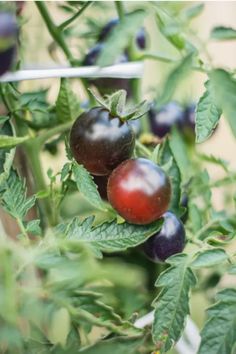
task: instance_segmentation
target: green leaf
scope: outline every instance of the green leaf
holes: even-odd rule
[[[170,147],[170,143],[167,139],[163,145],[163,147],[160,151],[159,161],[162,166],[165,165],[167,169],[165,169],[168,176],[169,176],[171,184],[171,199],[169,209],[173,211],[174,212],[178,213],[180,203],[181,191],[180,184],[181,186],[181,177],[179,168],[177,164],[171,148]]]
[[[76,119],[79,115],[81,111],[80,106],[78,99],[72,90],[68,79],[62,78],[61,79],[61,83],[59,92],[58,97],[56,103],[56,112],[58,119],[58,121],[62,123],[65,122]]]
[[[214,354],[218,353],[223,354],[229,354],[234,352],[233,349],[235,348],[236,340],[236,289],[224,289],[217,294],[216,299],[216,303],[208,309],[208,319],[201,333],[202,338],[198,354]]]
[[[0,149],[0,189],[1,191],[1,187],[8,177],[10,173],[11,168],[15,154],[15,149],[5,148],[7,149]],[[12,125],[8,120],[4,122],[4,120],[2,120],[3,125],[0,129],[0,135],[4,134],[6,136],[13,136],[14,134],[14,129]]]
[[[235,40],[236,38],[236,30],[230,27],[219,26],[214,28],[213,28],[211,32],[210,36],[212,39],[221,40]]]
[[[61,346],[65,346],[70,329],[70,314],[69,314],[67,309],[65,308],[60,308],[52,314],[51,322],[50,324],[48,337],[51,343],[55,345],[56,344],[61,344]]]
[[[236,82],[228,72],[222,69],[217,69],[210,72],[210,77],[215,104],[222,109],[224,115],[227,119],[230,125],[232,132],[236,138],[236,121],[235,117],[236,107],[236,94],[235,96],[236,88]]]
[[[184,37],[181,33],[181,28],[179,23],[169,14],[158,6],[158,8],[156,8],[156,19],[158,27],[160,31],[165,37],[168,41],[178,49],[181,50],[185,48],[187,43]]]
[[[5,190],[1,198],[1,202],[4,209],[12,216],[17,219],[23,220],[29,210],[34,206],[36,198],[34,196],[27,198],[26,193],[26,187],[25,182],[19,179],[15,171],[12,171],[8,179],[5,183]]]
[[[110,339],[106,340],[103,340],[87,348],[79,350],[78,353],[87,354],[125,354],[123,353],[135,354],[137,353],[136,349],[142,344],[143,340],[143,338],[137,337],[117,337],[115,338]]]
[[[80,192],[88,201],[90,203],[95,207],[100,210],[106,211],[107,209],[105,204],[102,200],[97,189],[97,187],[93,180],[92,176],[89,173],[83,166],[76,163],[72,165],[72,170],[75,180],[77,186]]]
[[[190,177],[191,169],[189,169],[190,163],[188,156],[188,152],[187,147],[184,141],[177,128],[173,126],[171,137],[169,140],[170,147],[173,155],[175,159],[181,173],[182,180],[185,182]]]
[[[30,138],[28,136],[22,137],[16,137],[12,136],[0,135],[0,149],[4,148],[12,148],[24,142]]]
[[[218,123],[222,112],[217,106],[214,101],[214,98],[212,94],[211,89],[210,83],[208,80],[205,84],[206,90],[203,95],[200,99],[197,105],[196,112],[196,142],[201,143],[208,139],[212,134]]]
[[[26,231],[32,234],[37,236],[41,236],[42,234],[42,230],[40,226],[40,220],[32,220],[28,222],[26,226]]]
[[[193,262],[191,263],[191,267],[197,268],[210,267],[220,264],[221,264],[227,261],[228,257],[226,253],[223,249],[212,249],[210,250],[206,250],[202,252],[198,252],[195,256],[195,258]]]
[[[142,10],[137,10],[127,14],[120,21],[116,26],[109,36],[107,41],[105,42],[104,47],[98,59],[98,66],[105,66],[113,64],[116,60],[118,56],[122,53],[124,49],[128,47],[133,37],[136,32],[142,25],[144,19],[146,15],[146,12]]]
[[[195,4],[189,7],[188,7],[182,11],[180,15],[185,19],[188,20],[190,20],[200,15],[202,12],[204,8],[204,4],[202,3],[198,3],[200,4]]]
[[[144,242],[149,237],[158,232],[162,224],[162,220],[158,220],[157,222],[147,225],[137,225],[126,223],[118,224],[114,221],[94,227],[93,226],[94,217],[89,217],[82,222],[78,218],[74,218],[69,224],[61,224],[55,229],[59,234],[64,235],[67,239],[79,241],[87,243],[90,245],[102,250],[109,250],[113,251],[120,250],[124,250],[130,247],[134,247]]]
[[[188,206],[189,220],[191,220],[191,224],[193,232],[195,233],[199,230],[201,229],[202,225],[202,219],[201,214],[198,207],[196,206],[194,202],[190,202]]]
[[[157,101],[160,106],[168,102],[172,97],[175,91],[181,80],[183,80],[187,75],[190,71],[192,63],[193,56],[193,52],[189,54],[184,58],[181,61],[170,73],[165,81],[163,90],[160,96]]]
[[[229,162],[223,159],[214,156],[212,155],[200,154],[198,155],[200,159],[206,162],[214,164],[219,166],[222,167],[225,172],[229,172],[228,171]]]
[[[160,353],[165,353],[172,348],[174,344],[180,337],[185,325],[185,319],[189,312],[189,293],[191,288],[195,286],[196,282],[196,278],[189,265],[188,255],[182,254],[169,258],[168,262],[172,266],[162,273],[161,273],[157,281],[156,286],[160,287],[161,289],[158,296],[155,301],[155,306],[154,321],[152,331],[153,339]]]

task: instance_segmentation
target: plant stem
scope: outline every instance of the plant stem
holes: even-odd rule
[[[64,39],[60,29],[54,24],[54,22],[49,13],[47,7],[43,1],[35,1],[35,5],[36,5],[47,27],[49,32],[57,44],[60,46],[71,65],[73,65],[74,61],[75,61]]]
[[[117,10],[118,15],[121,21],[123,19],[125,15],[125,11],[123,2],[121,1],[115,1],[115,5]]]
[[[67,27],[77,18],[94,2],[92,1],[87,1],[81,8],[77,13],[67,20],[62,23],[58,27],[58,29],[63,30]]]
[[[38,191],[47,189],[43,173],[43,170],[40,159],[40,146],[35,139],[34,141],[28,140],[30,141],[25,142],[24,146],[31,165],[31,170],[34,176],[35,188]],[[40,210],[41,210],[44,222],[44,224],[46,219],[48,221],[47,222],[50,226],[54,225],[53,215],[52,210],[52,206],[48,197],[40,200]]]
[[[149,158],[151,157],[151,153],[148,148],[145,147],[140,141],[136,139],[136,143],[135,141],[136,146],[145,156]]]
[[[70,129],[71,126],[73,122],[70,121],[65,123],[47,130],[40,134],[34,141],[36,140],[38,145],[41,147],[44,143],[52,137],[56,135],[64,132]]]

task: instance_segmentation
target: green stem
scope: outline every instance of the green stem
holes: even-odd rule
[[[35,139],[33,142],[30,139],[29,141],[25,142],[24,146],[28,156],[31,167],[31,170],[33,174],[35,184],[35,188],[37,191],[46,190],[47,188],[43,173],[43,170],[40,159],[40,146]],[[47,220],[47,223],[51,226],[55,225],[54,224],[52,209],[52,206],[48,197],[45,198],[40,200],[39,204],[42,215],[45,224],[45,220]]]
[[[121,21],[123,19],[125,15],[125,11],[123,2],[121,1],[115,1],[115,5],[117,10],[118,15]]]
[[[35,3],[47,27],[49,32],[55,41],[60,47],[63,51],[65,55],[72,66],[75,61],[63,37],[61,30],[55,25],[53,20],[51,17],[45,4],[45,2],[41,1],[35,1]]]
[[[140,141],[136,139],[136,143],[135,141],[136,146],[145,156],[149,158],[151,157],[151,153],[148,148],[145,147]]]
[[[77,13],[67,20],[62,23],[58,27],[58,29],[63,30],[67,27],[77,18],[94,2],[92,1],[87,1]]]
[[[40,147],[48,140],[54,136],[58,134],[62,133],[70,129],[71,126],[73,122],[70,121],[65,123],[47,130],[39,135],[38,136],[36,139],[34,139]]]
[[[26,242],[29,243],[29,237],[23,223],[21,219],[17,218],[16,220],[22,234],[23,235]]]

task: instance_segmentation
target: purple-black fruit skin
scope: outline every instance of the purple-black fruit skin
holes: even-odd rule
[[[118,117],[112,117],[107,109],[100,107],[96,107],[86,112],[82,113],[74,123],[71,129],[70,138],[70,145],[72,153],[76,161],[84,166],[91,174],[101,176],[109,175],[120,163],[130,158],[133,152],[135,141],[135,135],[131,127],[126,122],[122,122]]]
[[[159,262],[163,262],[169,257],[175,254],[180,253],[183,251],[185,244],[185,230],[183,224],[180,219],[177,218],[176,215],[169,211],[163,215],[164,221],[161,230],[156,234],[148,239],[143,245],[145,254],[153,261],[158,263]]]
[[[13,63],[16,50],[15,47],[11,47],[6,50],[2,52],[0,52],[0,76],[9,71]]]
[[[1,49],[1,46],[0,49],[0,75],[2,75],[10,69],[13,63],[14,58],[16,50],[16,46],[12,43],[15,41],[16,42],[18,32],[18,28],[15,16],[9,12],[0,12],[0,41],[1,43],[1,39],[7,42],[9,41],[9,47]]]
[[[102,199],[107,201],[108,200],[107,191],[107,187],[108,179],[109,175],[105,176],[99,176],[93,175],[93,179],[94,181],[97,186],[98,191]]]
[[[128,121],[128,123],[132,128],[134,132],[136,137],[138,137],[140,135],[141,131],[141,124],[140,119],[135,119],[137,120],[132,120]]]
[[[159,136],[157,137],[162,138],[171,131],[171,129],[174,125],[181,126],[183,123],[183,118],[184,120],[182,107],[176,102],[170,102],[158,110],[154,109],[156,108],[151,108],[149,111],[149,118],[151,130],[152,131],[154,135]]]
[[[146,47],[146,33],[144,28],[142,28],[144,27],[140,28],[136,35],[136,43],[139,49],[144,50]]]

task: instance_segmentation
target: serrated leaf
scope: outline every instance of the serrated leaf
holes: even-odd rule
[[[137,353],[136,349],[142,344],[143,340],[143,338],[137,337],[118,337],[110,339],[106,340],[103,340],[87,348],[82,349],[78,351],[78,353],[85,354],[125,354],[123,353],[135,354]]]
[[[196,142],[201,143],[208,139],[212,134],[218,123],[222,112],[217,106],[214,101],[214,98],[211,91],[210,83],[208,80],[205,84],[206,90],[203,95],[200,99],[197,105],[196,110],[196,125],[195,129],[196,133]]]
[[[208,319],[201,333],[202,338],[198,354],[214,354],[218,353],[223,354],[228,354],[233,353],[233,349],[235,348],[236,340],[236,289],[224,289],[217,294],[216,299],[216,303],[208,309]]]
[[[106,211],[107,209],[104,202],[102,200],[97,189],[97,187],[93,180],[92,176],[89,173],[83,166],[76,163],[72,165],[72,170],[75,180],[77,186],[80,192],[88,201],[90,203],[98,209],[101,210]]]
[[[197,268],[210,267],[220,264],[221,264],[227,261],[228,257],[226,253],[223,249],[212,249],[210,250],[206,250],[202,252],[198,252],[195,256],[195,258],[193,262],[191,263],[191,267]]]
[[[155,306],[154,319],[152,331],[153,339],[160,353],[165,353],[172,348],[174,344],[180,337],[185,325],[185,319],[189,312],[189,293],[192,287],[196,286],[196,278],[189,265],[189,260],[187,255],[183,254],[169,258],[170,268],[160,274],[156,284],[157,287],[161,287],[159,294],[155,301]]]
[[[80,106],[78,99],[72,90],[70,86],[69,80],[64,78],[61,78],[61,83],[59,92],[58,97],[56,103],[56,112],[58,119],[59,122],[65,122],[76,119],[79,115],[81,111]]]
[[[209,163],[211,163],[219,166],[223,168],[225,172],[228,172],[228,168],[229,162],[223,159],[213,156],[214,155],[199,154],[200,159]]]
[[[12,148],[24,142],[30,138],[28,136],[22,137],[16,137],[12,136],[0,135],[0,149],[7,148]]]
[[[166,167],[166,172],[168,175],[170,179],[171,185],[171,199],[169,209],[173,211],[174,212],[178,213],[180,203],[181,191],[181,177],[179,168],[174,157],[168,140],[167,139],[160,151],[159,161],[161,165]]]
[[[210,72],[210,77],[215,104],[223,111],[223,115],[225,116],[229,123],[232,131],[236,138],[236,121],[235,117],[236,107],[236,94],[235,96],[236,88],[236,82],[228,72],[222,69],[217,69]]]
[[[204,8],[204,4],[202,3],[198,4],[194,4],[193,6],[188,7],[181,12],[181,15],[184,19],[189,20],[190,20],[200,15],[202,12]]]
[[[145,10],[136,10],[136,11],[126,14],[123,19],[121,19],[109,36],[107,41],[105,42],[104,47],[98,59],[98,66],[105,66],[113,64],[116,60],[119,55],[123,52],[125,48],[129,46],[131,40],[132,40],[134,33],[141,27],[146,14]]]
[[[28,222],[26,226],[26,231],[33,234],[33,235],[40,236],[42,235],[42,230],[40,226],[40,220],[32,220]]]
[[[189,168],[190,162],[188,156],[188,150],[186,145],[184,141],[177,128],[173,126],[171,137],[169,140],[169,144],[173,155],[181,173],[182,180],[185,181],[190,177],[191,170]]]
[[[187,75],[190,71],[192,63],[193,56],[193,52],[181,60],[181,62],[171,71],[166,80],[161,94],[157,101],[158,101],[158,105],[163,105],[169,101],[170,101],[175,91],[181,80],[183,80]]]
[[[149,225],[135,225],[127,223],[118,224],[114,221],[94,227],[93,226],[94,217],[90,217],[81,222],[78,218],[74,218],[70,223],[58,225],[56,231],[60,234],[64,235],[67,239],[79,241],[87,243],[99,249],[104,250],[109,250],[113,251],[120,250],[124,250],[130,247],[134,247],[144,242],[147,238],[151,236],[159,230],[162,224],[162,220],[158,220],[158,221]]]
[[[109,97],[109,103],[111,114],[114,116],[122,116],[124,109],[124,107],[126,102],[126,98],[127,94],[125,90],[120,90],[118,91],[117,91]]]
[[[0,149],[0,189],[2,188],[1,187],[8,177],[10,173],[11,168],[15,154],[15,150],[14,148],[12,149],[9,148],[5,149]],[[14,134],[14,129],[11,123],[7,119],[4,123],[0,129],[0,134],[3,134],[7,136],[13,136]]]
[[[230,27],[218,26],[212,29],[210,36],[212,39],[221,40],[235,40],[236,38],[236,30]]]
[[[17,219],[23,220],[29,210],[34,206],[36,197],[34,196],[27,198],[26,193],[26,187],[25,182],[19,179],[15,171],[12,171],[8,179],[5,183],[5,190],[1,198],[1,202],[4,209],[12,216]]]

